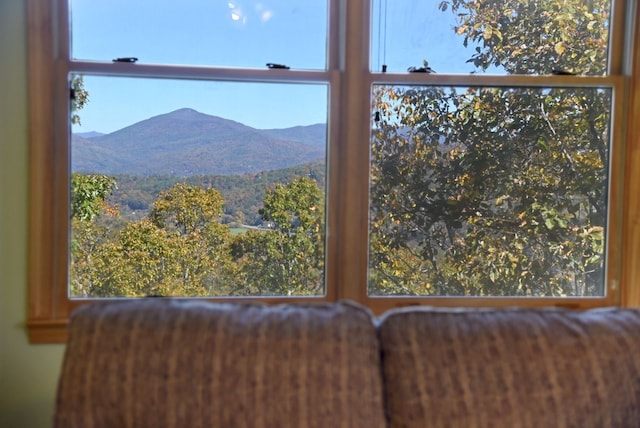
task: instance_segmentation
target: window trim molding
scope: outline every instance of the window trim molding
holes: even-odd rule
[[[240,74],[224,68],[216,69],[216,79],[225,80],[280,81],[295,77],[292,81],[331,82],[332,87],[329,99],[329,120],[336,125],[329,128],[329,149],[327,161],[327,204],[332,208],[327,210],[326,257],[326,295],[321,297],[263,298],[218,298],[214,300],[229,302],[255,300],[266,303],[334,301],[338,299],[352,299],[367,305],[377,314],[398,306],[423,305],[452,306],[559,306],[577,310],[607,305],[640,306],[640,194],[636,189],[640,187],[640,130],[635,125],[634,118],[640,118],[640,52],[630,46],[640,47],[640,9],[634,11],[632,28],[625,30],[626,42],[630,45],[623,49],[620,34],[612,42],[612,71],[620,70],[624,51],[633,53],[626,76],[563,78],[559,76],[501,76],[401,75],[374,73],[369,70],[368,46],[369,23],[362,20],[369,8],[369,0],[330,0],[339,7],[331,7],[329,30],[333,36],[327,71],[308,71],[248,70]],[[628,87],[628,100],[616,97],[616,102],[627,102],[627,117],[615,117],[611,128],[616,133],[628,131],[611,166],[619,185],[611,187],[614,222],[618,231],[610,230],[607,273],[608,297],[555,298],[507,297],[375,297],[367,295],[369,145],[369,88],[372,83],[405,82],[468,86],[470,81],[482,86],[522,86],[558,84],[569,86],[604,86]],[[65,341],[69,313],[77,307],[98,299],[68,299],[65,288],[54,285],[66,283],[67,245],[68,231],[56,225],[66,222],[69,195],[59,177],[67,177],[68,152],[56,138],[62,138],[59,128],[67,114],[66,88],[57,88],[55,83],[65,74],[69,63],[62,51],[57,29],[64,21],[58,14],[58,0],[27,0],[30,149],[29,169],[29,206],[28,338],[33,343],[60,343]],[[130,75],[132,68],[156,76],[165,72],[167,77],[175,77],[169,67],[139,64],[114,64],[109,67],[115,74]],[[212,76],[210,70],[205,73],[202,67],[180,67],[180,75],[198,79]],[[104,65],[74,60],[73,70],[94,72]],[[617,10],[631,9],[633,1],[612,0]],[[616,25],[625,20],[617,14]]]
[[[640,194],[638,190],[640,186],[640,129],[637,125],[640,117],[640,7],[637,6],[637,2],[630,2],[630,20],[632,20],[628,50],[634,53],[631,58],[628,72],[629,84],[629,94],[627,120],[627,134],[625,152],[625,174],[623,194],[623,219],[621,255],[622,260],[621,285],[621,305],[625,307],[640,307]]]
[[[55,278],[53,254],[50,250],[55,248],[53,234],[55,220],[52,211],[54,203],[52,195],[47,190],[53,178],[53,146],[48,140],[54,133],[51,107],[54,98],[52,92],[54,75],[45,71],[54,63],[54,52],[49,38],[54,32],[54,24],[52,3],[28,0],[27,5],[29,80],[29,117],[30,121],[29,184],[29,222],[30,226],[28,242],[29,271],[28,282],[29,294],[28,319],[27,326],[31,343],[43,340],[41,332],[64,321],[63,317],[59,316],[52,282]],[[45,339],[50,334],[46,332]]]

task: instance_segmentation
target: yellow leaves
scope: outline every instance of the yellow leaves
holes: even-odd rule
[[[487,26],[484,31],[483,36],[484,39],[487,40],[491,39],[491,38],[493,35],[493,29],[491,26]]]
[[[103,205],[105,213],[108,217],[118,217],[120,213],[119,207],[116,203],[116,205],[110,205],[105,202]]]
[[[559,55],[561,55],[565,52],[566,48],[566,46],[564,42],[560,41],[555,44],[554,47],[555,52]]]
[[[495,205],[498,206],[502,204],[505,200],[509,198],[509,195],[502,195],[495,199]]]
[[[455,147],[449,151],[448,156],[449,154],[449,159],[454,160],[460,154],[461,150],[459,147]]]
[[[524,227],[529,224],[529,222],[527,218],[528,214],[528,212],[527,211],[523,211],[517,216],[520,221],[519,227]],[[534,220],[533,223],[534,225],[537,224]]]
[[[454,178],[454,182],[460,185],[461,186],[465,186],[469,184],[473,184],[474,180],[474,177],[467,173],[464,173]],[[461,200],[463,195],[459,194],[458,194],[455,198],[457,200]]]
[[[602,169],[604,166],[601,158],[597,152],[592,151],[590,152],[580,153],[576,153],[572,156],[574,160],[582,170],[593,170]]]
[[[454,28],[457,35],[461,36],[466,33],[468,33],[467,35],[475,39],[478,35],[482,34],[482,38],[485,40],[489,40],[495,37],[501,42],[503,38],[502,32],[495,26],[478,22],[472,26],[467,24],[463,24]]]
[[[484,32],[483,36],[485,40],[488,40],[492,38],[496,38],[499,42],[502,42],[503,38],[502,32],[496,27],[495,26],[487,25]]]

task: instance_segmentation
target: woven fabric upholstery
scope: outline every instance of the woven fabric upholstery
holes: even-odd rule
[[[180,428],[213,427],[383,427],[385,422],[378,338],[372,315],[362,307],[350,303],[306,305],[221,304],[180,300],[149,299],[145,300],[86,305],[75,311],[70,322],[70,334],[59,385],[55,421],[55,427]]]
[[[640,311],[619,309],[593,310],[580,313],[560,310],[442,310],[426,309],[394,310],[381,318],[380,333],[388,417],[391,427],[581,427],[640,427]]]

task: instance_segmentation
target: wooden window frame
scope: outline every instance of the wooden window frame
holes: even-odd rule
[[[236,69],[220,68],[213,73],[200,67],[170,67],[121,63],[108,65],[110,75],[205,78],[217,80],[279,82],[321,81],[330,83],[330,116],[328,164],[326,295],[321,297],[252,298],[267,303],[352,300],[365,304],[378,314],[393,307],[411,305],[474,306],[557,306],[581,309],[610,305],[640,306],[640,191],[640,131],[633,118],[640,118],[640,51],[631,47],[640,46],[640,12],[632,1],[613,0],[615,13],[612,27],[626,30],[613,32],[611,43],[611,74],[605,77],[577,77],[568,80],[557,76],[471,76],[373,73],[369,69],[369,23],[361,18],[369,15],[369,0],[330,0],[330,53],[327,71],[305,72],[250,70],[241,72]],[[509,86],[610,86],[616,88],[615,110],[627,113],[615,116],[613,124],[614,139],[611,169],[609,240],[607,255],[606,297],[539,298],[529,297],[373,297],[367,295],[370,87],[379,83],[403,84]],[[70,299],[67,294],[68,272],[68,183],[69,171],[68,128],[60,125],[68,122],[68,89],[65,81],[69,68],[67,31],[58,31],[66,25],[66,0],[27,0],[28,28],[30,148],[29,273],[28,335],[31,343],[59,343],[65,341],[69,314],[78,306],[91,303],[96,299]],[[104,71],[104,65],[74,61],[73,71],[85,72]],[[222,298],[215,300],[236,301],[251,298]]]

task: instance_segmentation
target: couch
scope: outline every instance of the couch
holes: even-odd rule
[[[84,305],[72,313],[69,336],[58,388],[55,427],[156,427],[568,427],[640,427],[640,312],[632,309],[607,308],[580,312],[560,309],[444,309],[414,307],[392,310],[378,317],[354,302],[270,306],[257,303],[220,303],[175,299],[147,299]]]

